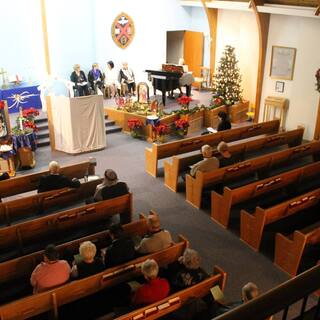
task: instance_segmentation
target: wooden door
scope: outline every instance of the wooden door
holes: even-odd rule
[[[204,37],[202,32],[186,31],[185,30],[184,41],[184,59],[186,64],[188,65],[189,71],[192,71],[194,77],[200,77],[201,75],[201,68],[203,65],[204,38]]]

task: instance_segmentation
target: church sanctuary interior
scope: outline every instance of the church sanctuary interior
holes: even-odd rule
[[[0,320],[94,320],[312,320],[320,318],[320,0],[1,0],[0,107]]]

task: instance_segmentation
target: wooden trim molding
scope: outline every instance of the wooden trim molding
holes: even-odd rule
[[[48,75],[51,74],[51,67],[49,51],[49,47],[48,34],[47,28],[46,9],[46,0],[41,0],[41,15],[42,23],[43,39],[44,47],[45,63],[46,71]]]
[[[257,9],[257,5],[264,2],[260,0],[251,0],[249,6],[253,11],[255,15],[258,29],[259,41],[259,55],[258,66],[257,81],[255,103],[255,111],[254,122],[258,122],[259,118],[262,90],[266,57],[267,45],[269,28],[270,18],[270,13],[259,13]]]
[[[201,0],[204,9],[207,17],[209,26],[210,34],[210,81],[212,78],[212,74],[213,76],[215,68],[216,50],[217,28],[218,20],[218,9],[210,8],[207,7],[206,0]]]
[[[318,16],[320,15],[320,0],[318,0],[318,5],[315,12],[315,15]]]
[[[319,140],[320,138],[320,98],[319,96],[319,100],[317,113],[316,124],[315,128],[314,137],[315,140]]]

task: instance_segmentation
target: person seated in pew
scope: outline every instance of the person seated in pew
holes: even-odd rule
[[[217,132],[226,130],[231,129],[231,123],[230,121],[227,113],[223,111],[221,111],[218,113],[219,123],[217,128]]]
[[[205,145],[201,147],[201,152],[202,154],[204,159],[191,166],[190,175],[194,177],[195,176],[197,171],[206,172],[214,170],[219,168],[219,160],[215,157],[212,156],[213,152],[211,146],[209,145]]]
[[[88,80],[94,93],[97,94],[98,92],[98,88],[102,93],[103,88],[103,84],[104,76],[99,67],[98,63],[93,63],[92,65],[92,69],[89,71],[88,76]]]
[[[146,283],[138,287],[134,292],[132,300],[132,304],[136,306],[141,306],[151,304],[165,298],[169,295],[170,291],[170,286],[168,281],[164,278],[158,277],[159,269],[157,262],[153,259],[148,259],[142,263],[141,270],[143,275],[146,281]]]
[[[95,274],[100,272],[104,270],[105,268],[101,258],[95,256],[97,251],[95,244],[90,241],[86,241],[80,244],[79,251],[79,255],[75,256],[75,258],[71,272],[71,277],[81,279]]]
[[[172,287],[175,291],[182,290],[186,288],[194,285],[202,281],[207,278],[208,278],[208,274],[202,269],[200,265],[201,261],[200,257],[197,251],[187,248],[184,252],[182,256],[179,258],[177,263],[172,264],[169,268],[169,273],[170,283]]]
[[[134,259],[135,255],[135,247],[133,239],[129,236],[126,236],[122,227],[121,224],[115,224],[110,226],[109,230],[109,234],[113,242],[105,249],[101,249],[103,255],[106,268],[113,267]]]
[[[136,248],[135,248],[138,253],[143,254],[148,254],[156,252],[167,248],[173,243],[171,235],[169,231],[161,229],[159,216],[153,212],[148,215],[148,225],[149,233],[144,237]]]
[[[49,164],[49,174],[41,177],[39,183],[38,189],[38,193],[40,193],[48,191],[55,190],[67,187],[72,188],[79,188],[81,184],[79,180],[76,177],[71,180],[65,176],[59,173],[60,169],[60,167],[59,163],[55,161],[51,161]]]
[[[229,150],[229,147],[227,143],[223,141],[222,141],[218,144],[217,148],[217,152],[218,151],[220,155],[219,160],[220,168],[223,167],[225,167],[233,164],[237,161],[236,160],[231,154]]]
[[[64,260],[59,260],[59,255],[57,250],[55,246],[51,244],[46,247],[44,253],[44,261],[37,265],[31,275],[30,282],[33,287],[33,293],[39,293],[50,289],[63,284],[69,280],[71,270],[69,264]]]
[[[104,181],[96,187],[96,190],[93,198],[95,202],[110,199],[121,196],[129,193],[129,189],[126,183],[122,182],[119,181],[117,175],[115,171],[111,169],[106,169],[104,175]]]

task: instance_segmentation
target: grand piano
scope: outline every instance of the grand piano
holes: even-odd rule
[[[180,87],[179,79],[183,76],[184,72],[183,71],[183,67],[175,65],[163,64],[162,66],[162,70],[146,70],[146,71],[151,79],[154,90],[154,95],[156,95],[156,90],[162,91],[162,99],[163,105],[165,105],[166,99],[166,92],[170,92]],[[187,96],[190,96],[191,90],[191,82],[190,85],[186,85],[186,92]]]

